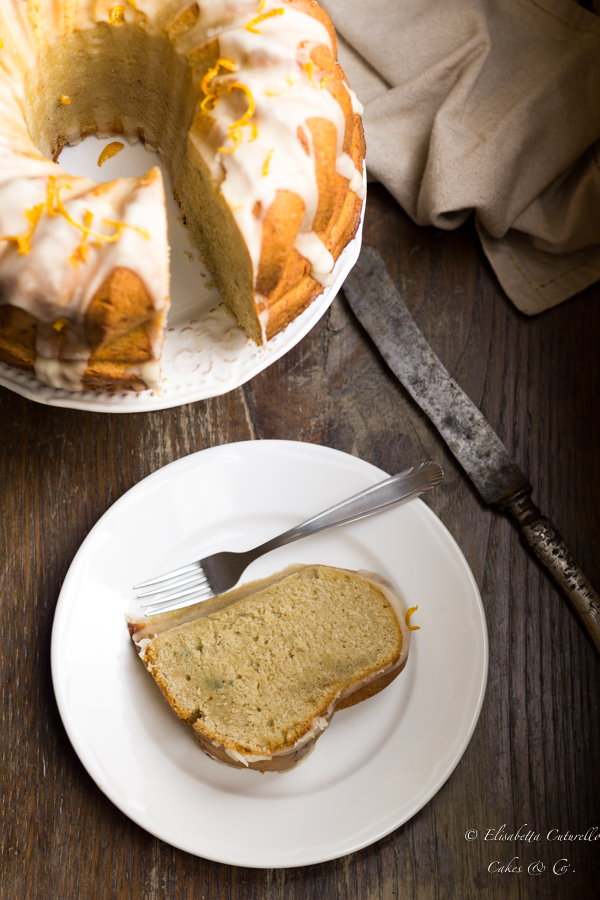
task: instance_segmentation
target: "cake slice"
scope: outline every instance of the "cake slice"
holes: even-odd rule
[[[195,606],[154,617],[129,619],[128,627],[142,660],[181,721],[192,726],[201,747],[210,756],[233,766],[268,771],[285,771],[299,762],[329,724],[335,710],[353,705],[385,688],[405,666],[409,648],[410,632],[405,622],[406,609],[394,589],[378,575],[315,565],[292,567],[268,578],[256,581]]]

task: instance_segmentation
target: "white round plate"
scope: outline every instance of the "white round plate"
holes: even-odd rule
[[[479,592],[462,552],[438,518],[419,500],[277,550],[252,564],[243,580],[264,576],[294,563],[317,563],[376,571],[396,585],[408,606],[418,606],[408,663],[400,677],[376,697],[338,713],[301,766],[284,774],[233,769],[210,759],[199,749],[191,730],[181,726],[137,656],[126,630],[125,613],[133,608],[133,584],[216,551],[248,549],[388,476],[378,468],[344,453],[316,445],[279,441],[257,441],[218,446],[183,458],[149,476],[114,504],[90,532],[72,563],[59,598],[52,635],[52,676],[59,709],[73,747],[96,784],[127,816],[154,835],[186,852],[231,865],[269,868],[308,865],[340,857],[372,843],[404,823],[431,799],[456,767],[473,733],[484,697],[488,660],[487,630]]]
[[[238,387],[263,370],[290,350],[312,329],[329,307],[355,263],[360,251],[365,202],[357,235],[341,254],[334,268],[334,282],[297,318],[282,332],[259,348],[226,312],[221,296],[208,271],[200,261],[198,249],[189,242],[187,229],[180,223],[181,211],[172,195],[169,176],[158,155],[146,149],[142,143],[126,144],[121,152],[98,168],[97,161],[104,146],[115,139],[91,137],[73,147],[65,147],[60,158],[60,164],[67,172],[101,181],[143,174],[155,164],[162,169],[166,192],[169,242],[171,247],[171,302],[162,360],[162,385],[158,391],[105,393],[89,391],[72,392],[47,386],[31,375],[0,363],[0,384],[29,399],[53,406],[102,412],[127,413],[165,409],[220,395]]]

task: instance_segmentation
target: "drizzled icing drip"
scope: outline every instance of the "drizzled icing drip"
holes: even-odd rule
[[[350,183],[349,187],[362,201],[366,194],[362,173],[357,170],[350,156],[346,153],[342,153],[337,160],[337,170],[343,177],[348,179]]]
[[[298,233],[295,243],[296,248],[311,264],[311,275],[325,287],[333,283],[333,277],[331,274],[334,264],[334,260],[332,255],[314,231]]]

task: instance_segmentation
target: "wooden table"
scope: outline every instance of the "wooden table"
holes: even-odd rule
[[[510,521],[485,507],[433,428],[392,377],[340,296],[314,330],[292,351],[246,385],[222,397],[157,413],[110,415],[47,408],[0,390],[2,516],[2,635],[1,648],[3,813],[0,899],[171,900],[391,900],[395,898],[597,898],[600,879],[600,841],[549,842],[547,832],[578,834],[600,825],[600,663],[550,579],[528,555]],[[74,555],[92,525],[126,490],[163,465],[197,450],[232,441],[276,438],[315,442],[355,454],[393,473],[429,455],[441,462],[446,472],[445,486],[426,499],[461,546],[481,589],[491,635],[488,692],[474,736],[459,766],[433,800],[408,823],[367,849],[342,859],[305,868],[272,871],[235,868],[191,856],[152,837],[124,816],[96,787],[72,750],[59,717],[50,680],[50,632],[59,589]],[[600,284],[536,319],[521,316],[504,296],[469,226],[450,233],[415,227],[380,186],[371,189],[364,239],[379,248],[423,331],[449,370],[482,410],[535,486],[534,498],[561,531],[593,584],[600,585],[599,529],[600,486]],[[538,842],[485,841],[485,832],[501,828],[541,834]],[[491,872],[515,856],[524,872]],[[530,875],[526,867],[540,859],[547,869]],[[569,870],[554,875],[553,865],[563,858]],[[480,836],[470,842],[464,835],[474,828]]]

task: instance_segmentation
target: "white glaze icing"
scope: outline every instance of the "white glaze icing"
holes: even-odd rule
[[[35,373],[38,379],[44,383],[54,387],[72,391],[81,390],[82,379],[87,366],[87,359],[82,360],[61,360],[54,358],[46,358],[38,354],[34,363]]]
[[[228,756],[235,761],[240,762],[246,767],[251,763],[268,760],[271,760],[271,755],[251,754],[242,754],[232,749],[225,747],[217,742],[212,741],[213,745],[223,749]]]
[[[364,108],[362,104],[358,99],[356,93],[348,86],[350,85],[344,84],[347,90],[350,97],[353,111],[356,114],[362,116],[364,112]]]
[[[156,390],[160,387],[161,377],[161,369],[158,359],[151,359],[135,366],[129,367],[126,374],[132,374],[137,375],[151,390]]]
[[[148,645],[152,642],[152,638],[141,638],[136,644],[139,654],[143,656],[144,652]]]
[[[337,160],[337,172],[350,181],[349,188],[362,200],[366,195],[366,187],[365,189],[363,174],[357,170],[350,156],[346,153],[342,153]]]
[[[27,132],[23,110],[25,102],[24,75],[35,66],[38,51],[68,33],[93,29],[101,22],[117,27],[124,21],[154,35],[169,35],[179,55],[190,59],[197,88],[207,71],[193,69],[193,53],[211,41],[217,40],[219,57],[230,61],[234,71],[221,67],[209,83],[217,101],[207,114],[212,126],[206,138],[193,125],[190,135],[217,181],[246,243],[256,276],[260,255],[264,219],[278,191],[293,191],[304,201],[304,215],[296,246],[312,265],[311,273],[323,286],[330,283],[334,260],[312,229],[318,202],[314,149],[307,120],[323,117],[334,124],[337,134],[337,168],[358,196],[364,196],[363,178],[343,151],[345,120],[341,107],[313,70],[310,51],[321,44],[332,50],[330,35],[321,21],[282,0],[197,0],[126,0],[122,5],[112,0],[0,0],[0,185],[0,276],[19,283],[17,304],[50,321],[60,307],[81,320],[93,294],[112,267],[123,263],[140,275],[158,311],[164,306],[168,292],[167,255],[163,209],[156,184],[142,189],[129,179],[95,199],[93,182],[70,177],[36,150]],[[90,253],[90,258],[76,270],[68,261],[81,240],[81,232],[61,216],[42,216],[34,231],[29,254],[18,254],[16,244],[5,237],[27,233],[29,222],[24,214],[46,198],[50,176],[72,185],[61,192],[75,221],[82,225],[87,209],[94,214],[94,228],[108,205],[113,208],[107,218],[127,223],[143,221],[151,237],[145,246],[139,232],[124,229],[118,241]],[[41,362],[38,373],[57,386],[76,386],[75,367],[68,365],[62,373]],[[57,342],[46,338],[36,350],[48,360]],[[140,123],[124,120],[125,138],[134,140]],[[99,133],[110,133],[113,123],[97,112]],[[69,351],[79,360],[87,355],[82,340]],[[146,140],[160,150],[160,141],[146,130]],[[262,310],[261,326],[265,337],[269,310]],[[73,143],[81,138],[77,129],[66,135]],[[360,109],[353,92],[347,86],[354,110]],[[187,13],[190,28],[178,27]],[[234,147],[236,135],[241,141],[233,153],[223,152]],[[25,270],[34,270],[37,276],[31,280]],[[252,97],[253,115],[246,115]],[[298,138],[299,128],[304,136],[303,144]]]
[[[332,272],[334,264],[334,260],[332,255],[327,249],[317,234],[313,231],[307,232],[300,232],[297,237],[295,243],[296,248],[311,264],[311,275],[323,285],[327,286],[333,282]]]

